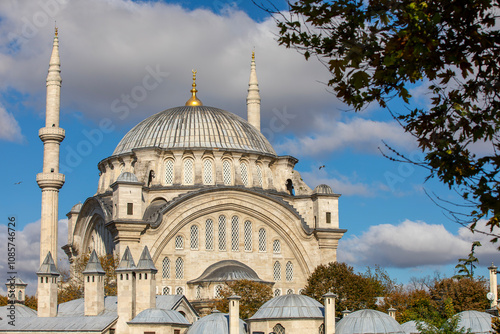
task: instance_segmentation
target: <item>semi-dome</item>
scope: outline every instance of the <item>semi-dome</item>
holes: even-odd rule
[[[317,186],[316,186],[313,191],[314,194],[334,194],[334,193],[331,187],[325,184],[321,184]]]
[[[150,324],[174,324],[191,325],[182,314],[177,311],[173,310],[168,310],[153,308],[147,309],[139,313],[130,323],[141,324],[149,323]]]
[[[474,311],[464,311],[455,315],[459,317],[458,328],[465,328],[465,330],[470,329],[470,332],[476,334],[486,334],[492,331],[491,321],[492,315],[484,312]]]
[[[224,282],[244,279],[252,281],[263,282],[258,276],[256,272],[248,266],[238,261],[232,260],[225,260],[217,262],[211,265],[197,278],[187,283],[215,282]]]
[[[118,155],[130,152],[134,149],[143,148],[182,149],[217,149],[271,155],[277,155],[266,138],[253,126],[241,117],[224,110],[207,106],[182,106],[163,111],[149,117],[138,124],[125,135],[117,146],[113,154]]]
[[[251,320],[262,319],[270,319],[309,318],[324,318],[324,308],[322,304],[310,297],[304,295],[290,294],[280,296],[276,297],[268,301],[260,307],[258,311],[250,318]]]
[[[188,330],[187,334],[203,334],[210,333],[225,334],[229,334],[229,315],[215,310],[214,312],[200,319],[193,324]],[[239,334],[247,334],[247,327],[245,323],[239,318]]]
[[[399,323],[387,314],[376,310],[365,309],[354,312],[350,314],[346,317],[340,320],[336,327],[336,334],[361,334],[365,333],[376,334],[405,334],[405,332]]]

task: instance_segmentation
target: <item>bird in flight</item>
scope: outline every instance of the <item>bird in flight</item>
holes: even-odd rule
[[[14,185],[18,185],[22,183],[22,181],[21,181],[14,183]]]
[[[325,168],[325,165],[323,165],[319,167],[319,171],[320,170],[323,168]]]

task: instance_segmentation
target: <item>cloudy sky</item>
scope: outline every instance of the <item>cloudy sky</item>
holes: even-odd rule
[[[450,221],[426,195],[426,190],[452,202],[457,196],[434,180],[425,182],[425,172],[409,165],[392,162],[382,156],[383,141],[416,159],[421,157],[413,138],[403,132],[386,111],[371,107],[361,113],[354,113],[336,99],[325,85],[329,78],[325,67],[313,60],[307,61],[297,52],[277,46],[275,22],[248,0],[180,1],[70,0],[0,1],[0,148],[3,157],[0,199],[0,245],[7,239],[6,223],[9,215],[17,218],[17,266],[22,276],[34,290],[39,248],[40,191],[34,177],[42,168],[43,146],[38,137],[38,129],[44,126],[45,82],[56,20],[59,31],[63,81],[61,125],[67,132],[61,147],[61,170],[66,176],[66,183],[60,193],[60,217],[59,246],[66,242],[66,214],[72,206],[95,193],[98,179],[97,163],[110,155],[123,135],[139,121],[159,111],[184,104],[189,97],[192,68],[198,71],[198,95],[204,104],[228,110],[244,117],[251,52],[255,49],[262,104],[262,131],[279,153],[292,155],[300,159],[296,168],[312,188],[321,183],[329,184],[340,195],[340,226],[349,229],[339,245],[339,260],[347,262],[360,270],[379,263],[403,284],[411,277],[431,274],[437,269],[450,276],[458,258],[467,256],[472,240],[483,240],[483,247],[479,248],[480,272],[486,276],[486,268],[498,254],[483,235],[471,233]],[[415,104],[425,106],[428,102],[421,86],[411,87]],[[0,279],[5,277],[5,256],[0,256]],[[142,89],[146,77],[154,79],[147,90]],[[405,107],[395,100],[391,106],[395,110]],[[281,1],[274,1],[280,9],[285,9]]]

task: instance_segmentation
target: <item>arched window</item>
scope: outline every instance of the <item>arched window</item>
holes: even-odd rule
[[[260,228],[259,231],[259,252],[266,252],[266,231],[264,228]]]
[[[170,287],[166,286],[164,286],[163,289],[163,295],[170,295]]]
[[[245,187],[248,187],[249,183],[248,174],[248,167],[246,163],[244,162],[243,161],[240,165],[240,170],[242,182]]]
[[[176,268],[176,279],[183,279],[184,269],[184,262],[182,258],[177,258],[176,263],[175,270]]]
[[[184,247],[184,241],[182,236],[178,235],[177,237],[176,235],[175,242],[175,249],[183,249]]]
[[[287,180],[285,185],[287,190],[290,195],[295,196],[295,192],[293,183],[291,179],[287,179]]]
[[[250,221],[246,221],[244,224],[244,245],[245,251],[249,251],[248,252],[252,251],[252,224]]]
[[[275,289],[274,292],[274,297],[277,297],[281,295],[281,289]]]
[[[273,328],[274,333],[277,334],[285,334],[285,328],[280,324],[276,324]]]
[[[186,159],[184,162],[184,184],[186,185],[190,185],[194,184],[194,164],[192,159]]]
[[[165,177],[164,182],[165,180],[165,185],[171,185],[173,184],[174,176],[174,165],[173,160],[170,160],[170,159],[165,162]]]
[[[211,185],[214,184],[213,179],[213,165],[212,160],[208,159],[205,159],[203,162],[203,183],[207,185]]]
[[[280,240],[274,240],[273,243],[273,253],[279,254],[280,252],[281,254],[281,247]]]
[[[196,288],[196,299],[200,300],[201,298],[202,287],[199,284]]]
[[[280,262],[276,261],[274,264],[273,269],[273,275],[274,281],[281,281],[281,266]]]
[[[214,229],[213,220],[211,219],[207,219],[205,225],[205,235],[206,249],[209,250],[213,250],[214,248]]]
[[[221,296],[222,286],[220,285],[216,285],[214,291],[214,298],[218,299],[222,297]]]
[[[321,334],[325,334],[325,327],[324,323],[322,324],[321,324],[318,330],[318,333]]]
[[[263,180],[262,169],[260,165],[257,165],[256,167],[257,175],[257,179],[259,187],[263,188]]]
[[[199,246],[199,230],[197,225],[192,225],[190,229],[190,248],[194,250],[197,250]]]
[[[286,294],[289,295],[294,293],[293,289],[287,289]]]
[[[224,160],[223,163],[223,179],[224,185],[232,185],[232,174],[231,165],[230,161],[226,160]]]
[[[177,287],[176,290],[176,294],[179,295],[183,295],[184,293],[184,288],[182,287]]]
[[[292,281],[293,279],[293,265],[291,261],[288,261],[286,264],[286,269],[285,267],[286,275],[286,280],[288,281]]]
[[[237,216],[233,216],[231,222],[231,250],[234,252],[239,251],[239,219]]]
[[[225,251],[226,249],[226,217],[222,215],[218,217],[218,225],[219,245],[219,250],[221,251]]]
[[[170,277],[170,261],[168,257],[166,257],[163,259],[162,266],[162,278],[169,279]]]
[[[298,290],[298,294],[303,294],[304,290],[303,288],[302,288]]]

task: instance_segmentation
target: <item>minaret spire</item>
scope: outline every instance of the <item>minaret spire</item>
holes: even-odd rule
[[[39,136],[44,145],[43,173],[38,173],[36,179],[38,184],[42,191],[41,222],[40,249],[40,263],[42,263],[48,253],[54,254],[57,264],[58,211],[58,194],[59,190],[63,185],[65,180],[65,176],[59,172],[59,154],[60,144],[63,140],[65,136],[65,130],[59,127],[60,107],[60,97],[61,85],[59,49],[58,31],[56,26],[53,44],[53,48],[49,64],[48,75],[46,81],[46,119],[45,126],[39,130]]]
[[[256,129],[260,131],[260,104],[261,100],[259,92],[258,82],[257,78],[255,60],[255,53],[253,50],[252,55],[251,68],[247,100],[247,114],[248,122],[253,125]]]

